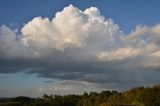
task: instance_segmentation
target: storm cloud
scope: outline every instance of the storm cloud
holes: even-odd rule
[[[37,74],[38,77],[52,78],[54,79],[65,80],[65,83],[69,84],[70,83],[74,84],[76,83],[80,85],[93,84],[102,88],[108,87],[112,88],[116,88],[124,89],[133,86],[143,84],[152,84],[160,81],[160,78],[158,77],[160,66],[160,24],[153,26],[143,26],[137,25],[136,29],[130,33],[126,35],[120,30],[118,25],[114,23],[113,19],[106,19],[100,12],[97,7],[90,7],[83,11],[72,5],[67,6],[63,10],[56,13],[53,19],[38,17],[33,18],[32,20],[25,24],[21,31],[21,35],[17,35],[15,31],[4,25],[0,27],[0,73],[7,73],[24,72],[27,74]]]

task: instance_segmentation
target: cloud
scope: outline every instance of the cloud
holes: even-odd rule
[[[72,5],[69,6],[64,8],[64,10],[60,12],[57,12],[56,15],[51,21],[47,18],[36,17],[31,21],[26,24],[22,29],[22,34],[24,42],[25,45],[30,47],[30,46],[34,47],[37,51],[47,47],[48,48],[60,50],[64,51],[64,49],[69,48],[82,48],[86,46],[91,46],[91,44],[98,47],[103,48],[100,46],[104,46],[109,44],[117,32],[118,30],[118,26],[111,21],[113,20],[107,20],[102,16],[100,16],[100,13],[98,9],[94,7],[89,8],[91,9],[86,9],[84,12],[80,10]],[[99,40],[105,44],[99,43],[98,42]],[[97,41],[93,43],[93,40]]]
[[[39,77],[51,78],[61,80],[68,81],[74,85],[76,83],[82,87],[85,85],[80,84],[84,82],[87,84],[94,84],[100,88],[116,88],[125,89],[125,88],[140,84],[151,84],[156,81],[158,82],[160,80],[158,76],[160,67],[160,52],[160,25],[158,24],[152,27],[148,26],[144,26],[138,25],[134,31],[127,35],[120,30],[118,25],[114,23],[113,19],[107,19],[103,16],[101,14],[98,8],[94,7],[88,8],[83,11],[72,5],[67,6],[61,11],[57,12],[55,16],[51,20],[47,18],[37,17],[33,18],[32,20],[25,24],[21,31],[21,35],[17,36],[15,31],[4,25],[0,27],[0,73],[5,73],[24,72],[27,74],[35,74]],[[66,84],[70,85],[69,83]]]
[[[0,92],[3,93],[8,92],[6,90],[2,89],[0,89]]]
[[[124,60],[125,59],[137,57],[137,56],[142,54],[143,55],[141,52],[143,52],[139,49],[131,48],[132,47],[128,48],[119,48],[118,50],[111,52],[102,52],[99,56],[98,58],[102,61],[114,61],[118,60],[116,61],[120,60]]]
[[[44,94],[45,93],[49,94],[51,93],[56,94],[60,94],[65,95],[69,93],[70,94],[80,94],[84,93],[84,91],[86,92],[95,91],[99,92],[105,89],[97,87],[96,88],[96,84],[90,83],[83,81],[77,81],[69,80],[65,80],[63,81],[62,81],[58,84],[46,87],[46,86],[39,87],[38,91],[39,91],[40,94]]]

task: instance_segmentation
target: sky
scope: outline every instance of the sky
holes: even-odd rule
[[[160,17],[159,13],[160,9],[159,5],[160,1],[158,0],[79,0],[11,0],[1,0],[0,3],[0,97],[28,96],[33,97],[38,97],[43,95],[44,93],[49,94],[80,94],[86,91],[87,92],[95,91],[99,92],[103,90],[113,90],[124,91],[133,87],[140,86],[149,86],[160,83],[160,36]]]

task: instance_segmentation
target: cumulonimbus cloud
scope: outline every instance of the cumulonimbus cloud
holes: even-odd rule
[[[72,5],[67,6],[61,11],[56,13],[55,17],[51,21],[47,18],[37,17],[34,18],[26,24],[24,26],[21,30],[21,35],[17,36],[15,32],[8,27],[4,25],[0,27],[0,73],[9,73],[21,71],[24,71],[28,73],[35,73],[42,77],[50,78],[54,78],[66,80],[71,80],[84,81],[92,83],[120,83],[129,81],[130,82],[136,82],[136,84],[143,80],[148,81],[148,79],[152,81],[148,75],[146,70],[154,71],[160,69],[160,25],[158,24],[152,27],[146,26],[137,26],[136,29],[126,36],[121,30],[120,32],[118,25],[114,23],[112,19],[107,19],[103,16],[101,14],[97,7],[93,7],[89,8],[83,11],[77,8]],[[133,78],[132,74],[136,75],[138,76]],[[142,72],[146,74],[138,74]],[[127,78],[121,78],[125,76]],[[157,76],[155,79],[158,80]],[[141,80],[141,75],[143,77]]]

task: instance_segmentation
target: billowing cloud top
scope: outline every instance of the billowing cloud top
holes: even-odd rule
[[[23,71],[30,74],[35,73],[40,77],[53,78],[73,82],[73,81],[91,83],[98,84],[99,86],[112,85],[117,86],[121,88],[129,86],[146,82],[147,83],[151,83],[160,80],[157,75],[157,73],[160,68],[160,25],[158,24],[152,27],[144,26],[137,26],[135,30],[130,33],[129,35],[125,35],[121,30],[120,32],[118,25],[114,23],[112,19],[107,19],[101,15],[100,11],[96,7],[92,7],[87,9],[83,11],[77,8],[72,5],[67,6],[61,11],[56,13],[55,17],[51,21],[47,18],[37,17],[34,18],[26,24],[24,26],[21,30],[21,35],[17,36],[15,32],[8,27],[4,25],[0,27],[0,73],[11,73]],[[150,73],[152,73],[154,78],[150,77]],[[123,87],[120,85],[123,83]]]

